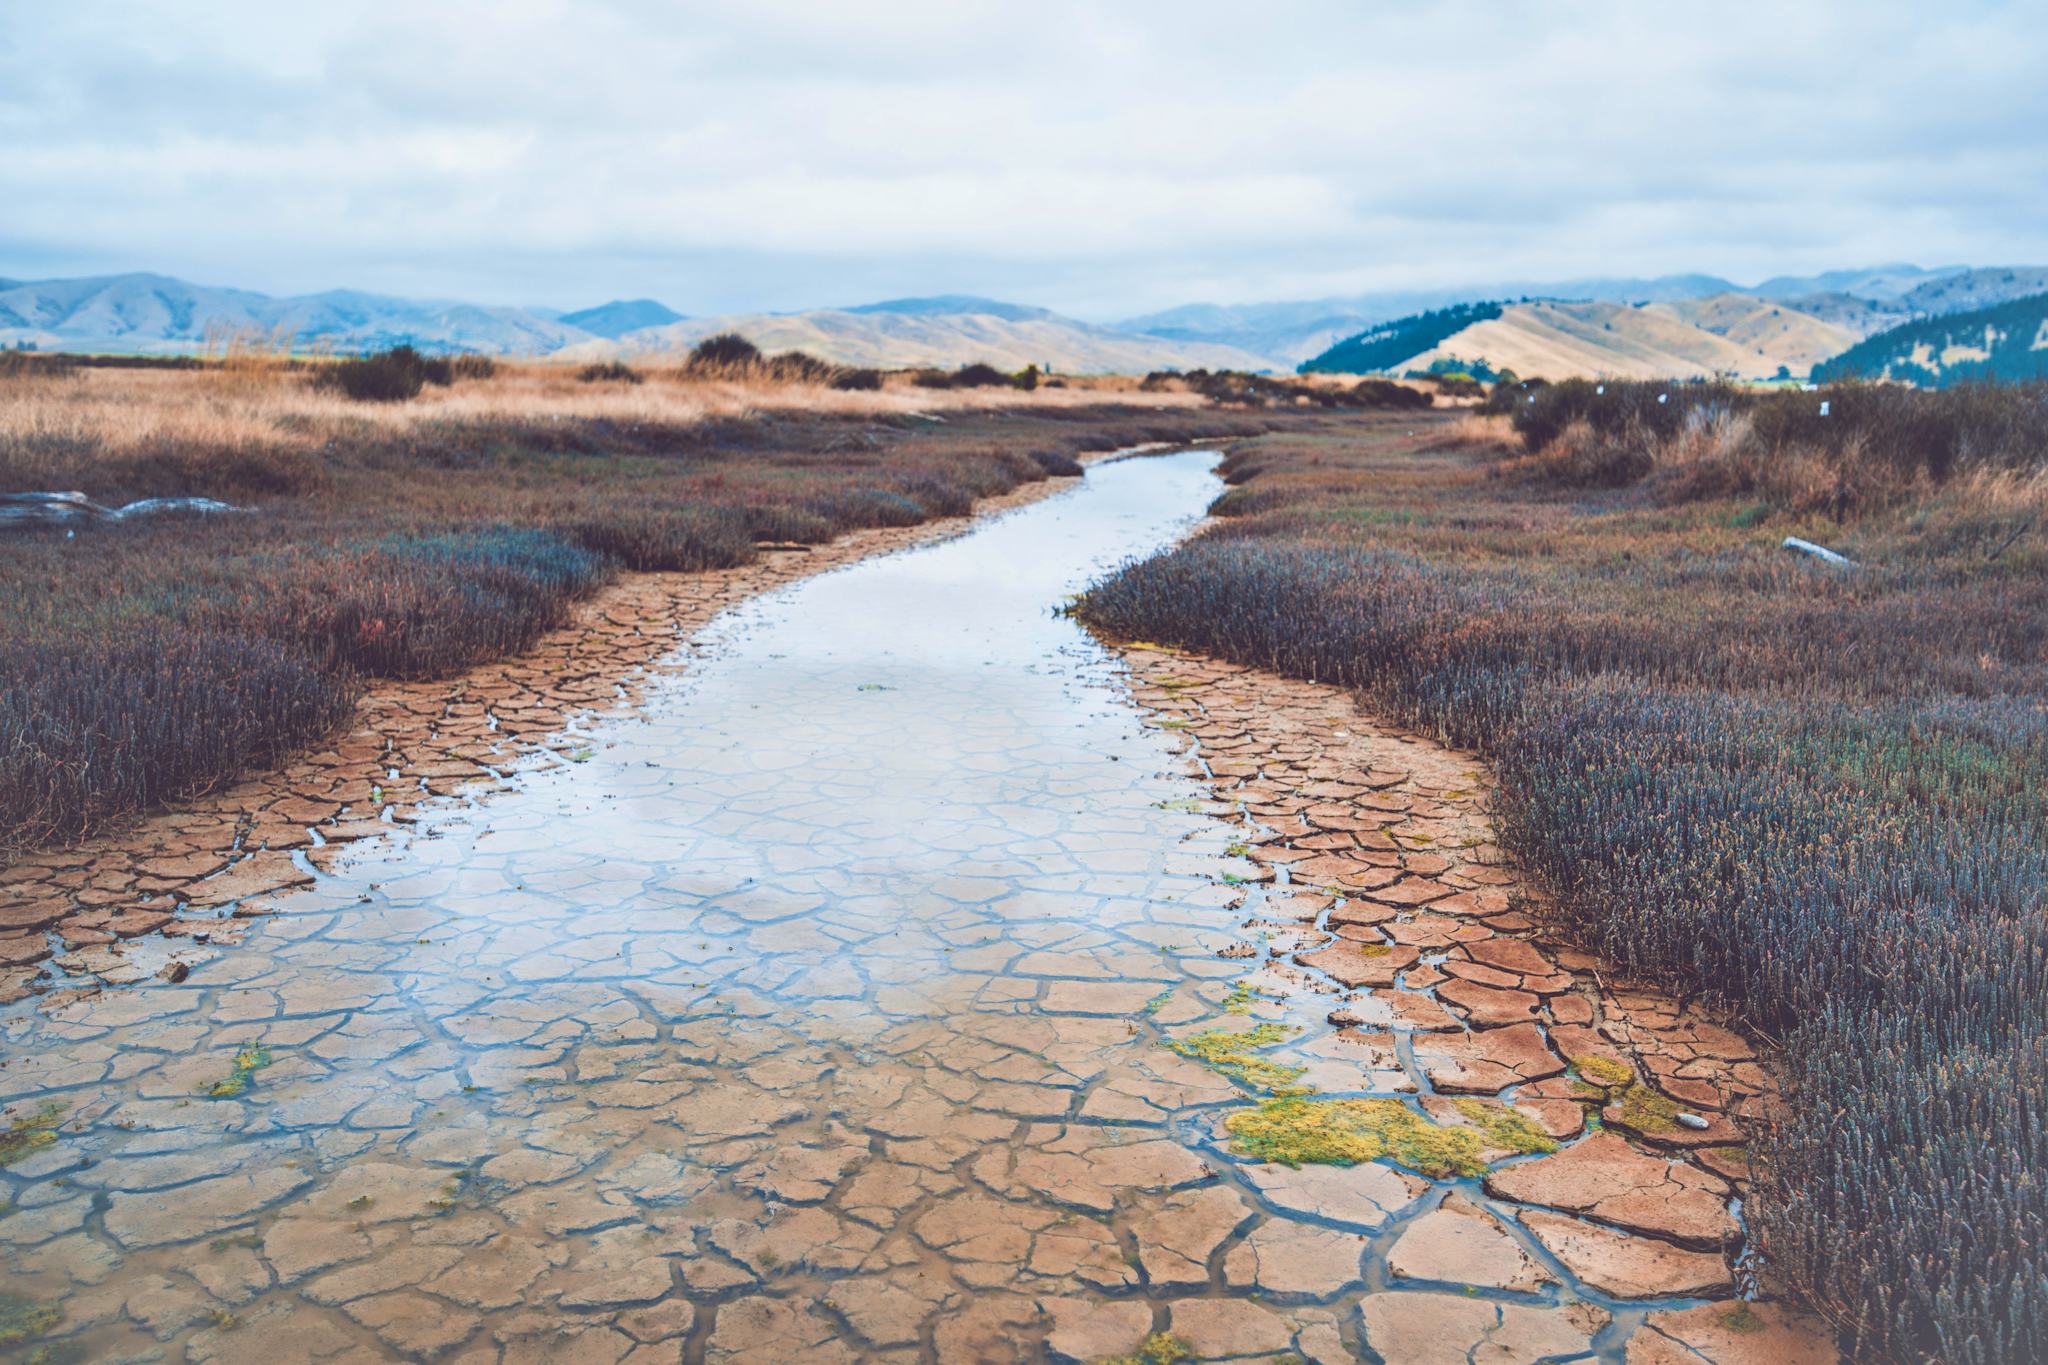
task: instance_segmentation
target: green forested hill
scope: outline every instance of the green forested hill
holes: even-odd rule
[[[1502,302],[1485,302],[1459,305],[1421,313],[1387,322],[1340,342],[1298,367],[1302,373],[1317,372],[1363,374],[1390,369],[1431,349],[1468,326],[1500,317],[1504,307]]]
[[[1814,368],[1815,381],[1853,378],[1896,379],[1934,388],[1969,381],[2022,381],[2048,379],[2048,293],[2027,296],[1980,309],[1911,321],[1874,335]]]

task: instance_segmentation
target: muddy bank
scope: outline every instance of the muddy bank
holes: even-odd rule
[[[1488,806],[1491,778],[1476,757],[1374,723],[1345,691],[1143,643],[1121,644],[1136,696],[1157,724],[1185,743],[1191,768],[1212,793],[1205,810],[1236,825],[1250,899],[1245,941],[1225,951],[1245,966],[1236,1031],[1256,1040],[1255,1056],[1299,1074],[1271,1076],[1273,1124],[1238,1124],[1236,1149],[1315,1136],[1355,1095],[1404,1096],[1438,1124],[1478,1130],[1479,1157],[1447,1191],[1419,1196],[1433,1209],[1376,1249],[1385,1268],[1360,1307],[1365,1342],[1388,1361],[1461,1360],[1484,1343],[1516,1361],[1592,1351],[1626,1361],[1834,1361],[1825,1324],[1776,1301],[1768,1281],[1757,1283],[1739,1217],[1749,1171],[1744,1126],[1773,1101],[1769,1079],[1743,1037],[1544,934],[1539,892],[1494,843]],[[1563,1284],[1557,1307],[1528,1306],[1524,1296]],[[1320,1098],[1286,1099],[1292,1086],[1333,1096],[1336,1114]]]
[[[574,618],[523,655],[430,683],[376,683],[361,701],[353,727],[333,745],[106,836],[68,847],[25,854],[0,871],[0,1004],[37,992],[91,990],[181,974],[244,937],[247,920],[267,911],[265,896],[305,886],[352,842],[399,833],[441,802],[485,796],[523,766],[575,760],[583,746],[576,727],[633,703],[653,675],[688,664],[676,651],[723,610],[764,592],[866,558],[959,535],[980,518],[1018,508],[1071,487],[1070,479],[1026,484],[980,503],[973,515],[908,527],[857,531],[824,546],[772,548],[751,565],[706,573],[630,573],[574,608]]]

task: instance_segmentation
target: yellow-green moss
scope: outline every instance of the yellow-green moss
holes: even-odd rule
[[[1480,1129],[1461,1125],[1440,1126],[1395,1099],[1316,1099],[1300,1096],[1283,1096],[1264,1102],[1255,1109],[1233,1113],[1224,1119],[1235,1149],[1247,1155],[1291,1166],[1310,1164],[1352,1165],[1385,1158],[1432,1177],[1482,1174],[1488,1167],[1481,1154],[1490,1144]]]
[[[1489,1147],[1523,1153],[1551,1153],[1558,1149],[1558,1143],[1521,1114],[1503,1105],[1487,1105],[1472,1099],[1459,1099],[1455,1106],[1465,1119],[1483,1133]]]
[[[244,1048],[236,1055],[231,1073],[211,1086],[206,1093],[212,1098],[233,1098],[245,1092],[254,1072],[270,1065],[272,1060],[270,1050],[266,1045],[256,1044]]]
[[[1104,1360],[1100,1365],[1175,1365],[1192,1357],[1192,1349],[1185,1341],[1169,1333],[1155,1332],[1145,1337],[1132,1353]]]
[[[1647,1086],[1638,1084],[1631,1087],[1621,1098],[1619,1122],[1635,1131],[1648,1134],[1666,1133],[1677,1129],[1676,1116],[1680,1109],[1676,1103]]]
[[[1356,944],[1357,951],[1362,955],[1369,957],[1387,956],[1392,950],[1390,945],[1380,942],[1365,942]]]
[[[1571,1059],[1571,1065],[1578,1076],[1588,1083],[1606,1088],[1615,1088],[1632,1084],[1635,1079],[1635,1071],[1627,1063],[1597,1054],[1584,1054]]]
[[[0,1131],[0,1167],[4,1167],[56,1141],[56,1130],[66,1111],[61,1104],[50,1102],[30,1114],[16,1119],[5,1129]]]
[[[1293,1037],[1298,1029],[1275,1023],[1261,1023],[1246,1031],[1208,1030],[1164,1044],[1171,1050],[1253,1087],[1273,1091],[1289,1086],[1303,1074],[1304,1068],[1284,1064],[1256,1055],[1258,1051]]]
[[[1768,1324],[1755,1312],[1747,1301],[1739,1303],[1729,1310],[1720,1315],[1721,1324],[1730,1331],[1740,1334],[1752,1334],[1763,1330]]]
[[[42,1336],[62,1321],[62,1312],[57,1306],[40,1304],[30,1299],[10,1294],[0,1294],[0,1347],[18,1346]]]

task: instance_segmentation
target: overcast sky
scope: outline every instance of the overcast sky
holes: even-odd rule
[[[1645,4],[1557,3],[1219,3],[733,0],[720,4],[513,0],[326,4],[0,3],[0,274],[17,278],[147,269],[279,293],[341,286],[562,307],[648,294],[688,313],[802,308],[912,293],[979,292],[1104,319],[1192,300],[1245,301],[1517,279],[1704,271],[1736,278],[1890,262],[2048,262],[2048,7],[2040,3]]]

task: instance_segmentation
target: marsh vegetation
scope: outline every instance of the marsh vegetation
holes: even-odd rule
[[[1557,890],[1558,929],[1623,966],[1724,1008],[1776,1047],[1788,1108],[1766,1135],[1751,1221],[1772,1266],[1833,1319],[1855,1359],[2019,1360],[2048,1335],[2048,934],[2048,542],[2033,528],[2048,502],[2048,416],[2041,393],[1839,389],[1771,396],[1584,384],[1513,392],[1501,419],[1351,421],[1265,435],[1232,448],[1216,530],[1119,574],[1090,594],[1083,613],[1105,630],[1360,689],[1374,708],[1492,758],[1503,784],[1505,838]],[[1841,548],[1857,566],[1840,570],[1780,549],[1787,533]]]

